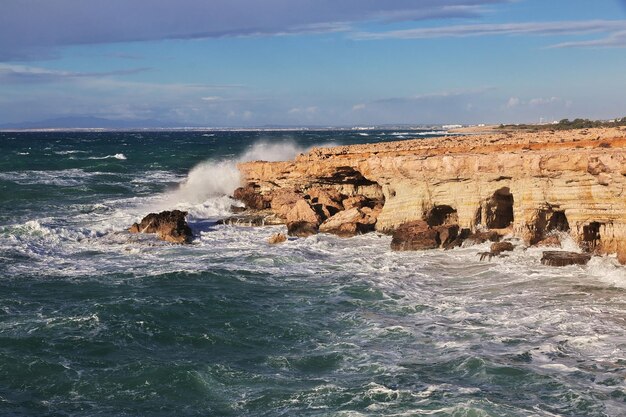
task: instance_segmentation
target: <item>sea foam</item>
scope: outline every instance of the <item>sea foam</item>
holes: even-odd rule
[[[158,207],[164,209],[174,207],[186,209],[193,215],[199,217],[203,215],[211,217],[225,214],[229,212],[232,201],[224,197],[230,195],[240,185],[241,179],[237,164],[243,162],[259,160],[268,161],[281,161],[293,159],[298,154],[308,150],[292,142],[272,143],[262,141],[256,143],[238,157],[219,160],[208,160],[201,163],[192,168],[186,178],[176,189],[165,195],[163,200]]]

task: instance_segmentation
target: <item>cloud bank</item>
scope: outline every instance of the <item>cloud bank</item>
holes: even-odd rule
[[[174,39],[188,39],[232,36],[275,35],[294,33],[329,32],[349,29],[350,23],[368,21],[382,22],[469,17],[479,15],[484,6],[497,3],[505,3],[511,0],[262,0],[79,0],[2,0],[0,7],[0,60],[36,58],[50,52],[51,48],[69,45]]]

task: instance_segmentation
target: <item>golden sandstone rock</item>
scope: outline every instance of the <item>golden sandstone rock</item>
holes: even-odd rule
[[[404,223],[432,218],[436,220],[431,226],[446,223],[450,217],[463,229],[474,231],[484,228],[511,232],[530,244],[541,242],[553,232],[567,233],[589,252],[603,254],[620,253],[620,260],[625,263],[626,223],[626,130],[618,128],[599,128],[585,130],[521,132],[516,131],[477,136],[460,136],[314,149],[288,162],[247,162],[239,165],[245,185],[259,194],[259,200],[279,189],[304,191],[316,187],[333,188],[346,197],[361,195],[370,199],[385,201],[374,225],[377,231],[390,233]]]

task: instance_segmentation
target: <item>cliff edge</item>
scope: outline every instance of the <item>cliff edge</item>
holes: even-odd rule
[[[526,132],[504,131],[487,135],[446,137],[327,148],[315,148],[292,161],[280,162],[247,162],[239,165],[243,183],[238,191],[241,199],[253,201],[252,208],[269,208],[285,219],[292,206],[303,196],[313,208],[317,201],[311,200],[310,190],[331,190],[346,198],[364,198],[370,202],[367,222],[377,231],[391,233],[401,225],[412,221],[423,220],[434,226],[455,222],[460,228],[474,232],[487,229],[508,230],[531,245],[541,241],[555,231],[569,233],[584,250],[598,254],[618,253],[621,263],[626,261],[626,128],[600,128],[583,130]],[[335,213],[327,213],[326,219]]]

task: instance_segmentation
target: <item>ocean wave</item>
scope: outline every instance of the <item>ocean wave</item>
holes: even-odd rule
[[[80,185],[84,184],[86,179],[101,173],[91,172],[87,172],[81,169],[65,169],[67,170],[49,171],[36,170],[32,171],[22,171],[0,172],[0,180],[10,181],[20,185],[48,185],[63,186],[67,187]]]
[[[198,207],[207,202],[208,206],[212,206],[211,202],[206,201],[212,198],[218,198],[231,195],[236,188],[240,185],[241,179],[237,164],[243,162],[259,160],[268,161],[280,161],[293,159],[297,155],[304,152],[308,149],[299,146],[293,142],[273,143],[262,141],[254,144],[238,157],[219,160],[209,160],[201,163],[192,168],[187,176],[176,189],[167,194],[159,208],[164,209],[168,207],[183,205]],[[213,213],[212,207],[208,212]],[[202,212],[202,208],[197,211]]]
[[[69,155],[83,153],[91,153],[87,151],[77,150],[65,150],[63,151],[55,151],[54,153],[58,155]]]
[[[116,153],[118,154],[103,156],[105,157],[90,157],[86,159],[96,160],[113,159],[123,160],[125,160],[128,158],[122,153]]]

